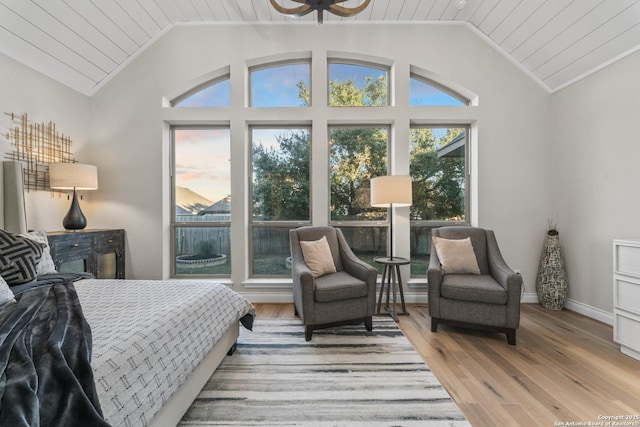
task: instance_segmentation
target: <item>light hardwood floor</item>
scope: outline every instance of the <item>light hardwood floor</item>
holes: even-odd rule
[[[640,416],[640,362],[622,354],[612,339],[612,327],[571,311],[548,311],[535,304],[523,304],[516,346],[508,345],[504,334],[473,331],[441,325],[437,333],[431,333],[427,305],[408,305],[409,316],[400,316],[399,326],[474,427],[495,426],[540,426],[581,425],[598,425],[603,416]],[[294,317],[293,304],[256,304],[257,317]],[[619,419],[632,425],[640,426],[640,419],[631,420]]]

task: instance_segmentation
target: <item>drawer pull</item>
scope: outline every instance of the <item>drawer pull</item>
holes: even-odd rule
[[[113,243],[113,241],[114,240],[111,239],[107,240],[107,243]]]
[[[78,247],[79,246],[78,243],[74,243],[73,245],[72,243],[72,247]]]

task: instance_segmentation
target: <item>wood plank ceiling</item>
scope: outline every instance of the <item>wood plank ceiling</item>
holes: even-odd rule
[[[284,17],[272,8],[267,0],[0,0],[0,52],[84,94],[91,95],[139,53],[174,25],[192,22],[241,22],[245,23],[302,21],[314,25],[315,13],[299,18]],[[373,0],[363,13],[351,18],[342,18],[325,13],[325,24],[347,24],[351,21],[392,22],[414,22],[457,21],[465,23],[551,92],[555,91],[640,48],[640,0],[466,0],[466,7],[458,10],[459,0]],[[350,7],[357,6],[361,0],[347,0],[343,5]],[[291,0],[278,0],[285,6],[296,6]]]

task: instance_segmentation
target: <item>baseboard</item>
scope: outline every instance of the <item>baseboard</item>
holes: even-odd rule
[[[613,314],[592,306],[580,302],[572,299],[567,299],[565,302],[564,307],[570,310],[610,325],[613,325]],[[521,301],[523,303],[539,303],[539,301],[536,293],[525,293]]]
[[[607,324],[613,325],[613,314],[605,311],[571,299],[567,299],[564,306],[568,309]],[[244,297],[255,303],[293,303],[293,298],[291,293],[281,292],[276,293],[241,293]],[[421,292],[411,293],[405,292],[405,302],[415,304],[428,304],[428,297],[426,292]],[[521,302],[535,304],[540,303],[536,293],[524,293]]]

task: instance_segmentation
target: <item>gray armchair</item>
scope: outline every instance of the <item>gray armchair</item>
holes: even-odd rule
[[[493,231],[475,227],[452,226],[433,229],[432,236],[448,239],[463,239],[470,237],[481,274],[444,274],[433,242],[431,246],[430,262],[428,269],[428,303],[432,332],[436,332],[439,324],[444,323],[451,325],[506,333],[509,344],[516,345],[516,330],[519,325],[522,278],[508,267],[501,254]]]
[[[340,229],[324,226],[318,227],[308,226],[290,230],[290,242],[292,261],[293,295],[296,313],[301,317],[305,326],[305,340],[310,341],[314,329],[346,323],[364,322],[367,330],[371,331],[375,304],[377,271],[371,266],[358,259],[351,250]],[[337,272],[314,278],[304,259],[300,241],[315,241],[321,239],[324,235],[327,239]]]

